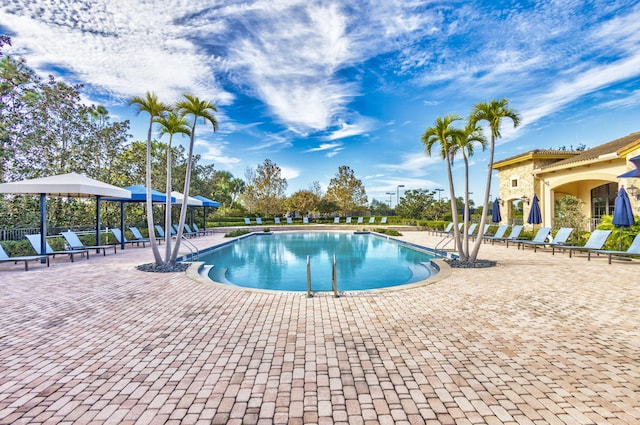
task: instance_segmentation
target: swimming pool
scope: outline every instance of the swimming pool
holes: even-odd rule
[[[367,232],[348,233],[344,232],[280,232],[272,234],[254,234],[216,248],[200,256],[208,276],[212,281],[250,288],[285,291],[307,291],[307,255],[310,263],[312,291],[330,291],[332,287],[332,268],[334,254],[336,259],[338,291],[366,290],[390,287],[423,281],[437,272],[430,262],[434,255],[415,246]]]

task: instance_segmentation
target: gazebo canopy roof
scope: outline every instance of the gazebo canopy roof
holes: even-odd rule
[[[131,191],[99,181],[77,173],[70,173],[65,174],[38,178],[0,184],[0,193],[25,194],[45,194],[50,196],[71,197],[91,197],[95,196],[114,197],[131,199]]]

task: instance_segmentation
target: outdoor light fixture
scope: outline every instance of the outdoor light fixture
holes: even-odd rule
[[[529,198],[525,195],[523,195],[520,199],[524,202],[528,203],[526,204],[529,205],[530,203],[530,198]]]

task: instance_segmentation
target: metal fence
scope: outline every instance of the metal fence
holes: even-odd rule
[[[11,229],[0,229],[0,241],[18,241],[24,239],[25,235],[36,234],[40,232],[40,228],[13,228]],[[70,230],[80,234],[92,233],[95,232],[95,227],[91,226],[67,226],[63,227],[48,227],[47,231],[49,235],[57,235],[64,231]],[[102,229],[103,234],[107,229]]]

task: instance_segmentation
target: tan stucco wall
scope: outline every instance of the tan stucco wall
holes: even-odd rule
[[[583,213],[587,217],[591,217],[591,190],[606,183],[619,183],[627,188],[632,185],[638,188],[636,193],[640,195],[640,179],[618,179],[617,176],[635,168],[627,159],[640,154],[640,149],[625,154],[625,158],[616,158],[582,164],[578,164],[574,167],[552,171],[540,171],[542,166],[547,165],[550,161],[527,160],[501,168],[498,172],[499,197],[503,202],[501,211],[504,224],[508,223],[512,216],[510,205],[512,201],[525,196],[532,200],[534,193],[538,195],[542,212],[544,226],[553,226],[554,208],[554,199],[567,195],[572,195],[584,201]],[[634,213],[640,214],[640,203],[635,196],[630,196]],[[523,206],[523,218],[525,226],[530,207],[526,202]],[[518,179],[518,187],[512,187],[512,179]]]

